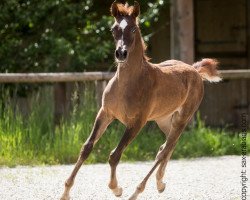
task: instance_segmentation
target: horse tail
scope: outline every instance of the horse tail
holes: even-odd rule
[[[213,59],[206,58],[199,61],[193,64],[193,66],[198,72],[204,81],[205,80],[211,82],[218,82],[222,80],[217,69],[218,65],[218,61],[214,59]]]

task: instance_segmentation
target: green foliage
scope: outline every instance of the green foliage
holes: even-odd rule
[[[113,61],[114,44],[110,30],[113,20],[110,15],[109,10],[112,0],[104,1],[79,0],[32,0],[4,0],[0,2],[1,9],[0,16],[0,72],[45,72],[68,71],[96,71],[111,70]],[[158,20],[159,11],[163,6],[168,5],[162,0],[153,0],[149,1],[141,1],[141,6],[142,14],[140,20],[141,26],[145,35],[152,31],[150,24]],[[22,84],[18,90],[18,96],[26,96],[31,92],[37,89],[39,85],[27,85]],[[13,89],[12,84],[5,84],[5,87],[0,88],[0,95],[7,88]],[[129,2],[133,5],[133,0]]]
[[[196,126],[190,127],[183,133],[178,143],[173,155],[173,158],[184,158],[193,157],[210,156],[233,155],[233,154],[237,155],[241,155],[241,138],[237,133],[233,133],[225,130],[216,129],[212,129],[205,126],[198,114],[197,122],[198,122]],[[248,144],[250,141],[250,136],[248,133],[247,142]]]
[[[100,3],[99,1],[84,0],[80,1],[76,0],[71,1],[67,0],[42,0],[38,1],[20,0],[3,0],[0,4],[1,5],[0,20],[0,72],[30,72],[53,71],[66,71],[107,70],[113,62],[113,54],[114,46],[112,37],[109,30],[113,21],[109,13],[109,8],[112,2],[111,0]],[[157,17],[160,9],[164,4],[164,0],[153,0],[151,1],[141,1],[142,11],[141,23],[144,33],[151,31],[150,26],[152,22],[157,21]]]
[[[91,86],[86,86],[86,88],[82,98],[84,102],[78,103],[78,94],[72,96],[74,108],[68,120],[63,120],[60,127],[53,127],[53,108],[50,103],[53,97],[50,89],[45,89],[33,95],[32,103],[30,107],[31,111],[31,115],[24,115],[14,106],[7,93],[4,102],[0,102],[1,107],[0,112],[0,165],[5,165],[12,166],[17,165],[54,164],[74,163],[77,159],[81,147],[88,136],[92,128],[96,113],[96,105],[94,99],[94,93],[90,91]],[[217,130],[205,127],[202,121],[198,117],[198,124],[187,129],[182,135],[174,151],[173,158],[185,158],[205,156],[209,156],[230,155],[232,154],[241,155],[241,139],[238,134],[228,132],[224,130]],[[165,143],[165,137],[155,124],[151,123],[145,127],[134,141],[127,148],[122,157],[122,161],[134,161],[153,160],[161,144]],[[110,151],[116,147],[124,131],[124,126],[116,120],[110,126],[97,144],[87,160],[87,163],[107,162]],[[247,143],[250,143],[250,137],[248,133]],[[79,91],[80,95],[83,92]],[[248,148],[248,154],[250,153]]]
[[[3,27],[1,31],[0,61],[1,71],[7,71],[11,72],[16,71],[56,71],[60,65],[67,65],[62,67],[67,71],[78,70],[81,65],[87,66],[89,61],[103,61],[107,56],[107,50],[111,46],[106,44],[107,34],[103,34],[102,37],[94,37],[95,31],[102,27],[108,27],[107,23],[110,19],[101,16],[97,18],[96,13],[91,11],[93,4],[91,0],[86,0],[81,2],[75,1],[52,0],[40,1],[33,1],[5,0],[3,9],[0,15],[1,23],[0,27]],[[95,56],[96,59],[89,59],[88,56]],[[90,55],[96,51],[95,55]]]

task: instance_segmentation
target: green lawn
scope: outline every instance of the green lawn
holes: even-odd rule
[[[74,163],[77,159],[81,146],[90,133],[96,113],[96,107],[91,94],[85,95],[85,102],[77,106],[76,102],[70,118],[62,121],[60,127],[53,127],[53,110],[52,106],[48,106],[51,97],[48,95],[37,95],[33,98],[32,111],[29,116],[24,116],[17,110],[14,111],[11,103],[5,102],[5,106],[1,108],[0,129],[0,165],[14,166],[18,165],[57,164]],[[232,155],[241,155],[241,138],[239,134],[219,129],[213,129],[205,126],[198,116],[197,125],[188,127],[182,135],[175,149],[173,156],[174,159],[207,156]],[[138,137],[127,148],[122,157],[123,161],[153,160],[161,144],[165,143],[165,137],[154,123],[149,123],[140,133]],[[97,144],[87,161],[87,163],[107,162],[110,151],[117,145],[124,131],[125,127],[115,120],[109,127],[104,135]],[[247,143],[250,144],[250,137],[248,133]],[[248,148],[248,155],[250,150]]]

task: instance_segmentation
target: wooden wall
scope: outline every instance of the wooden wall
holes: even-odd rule
[[[167,5],[161,10],[158,21],[153,26],[153,30],[152,36],[148,44],[148,48],[147,52],[149,57],[150,57],[152,62],[161,62],[165,60],[170,59],[170,14],[169,5]]]
[[[180,56],[181,50],[177,48],[185,48],[194,51],[194,58],[189,58],[196,60],[207,57],[219,59],[220,65],[220,69],[250,69],[250,0],[170,0],[171,6],[166,7],[160,14],[160,21],[156,25],[155,30],[159,29],[161,25],[169,23],[170,25],[153,36],[149,45],[149,55],[153,57],[152,62],[158,62],[172,58],[185,60],[186,62],[190,61]],[[246,113],[250,114],[250,80],[225,80],[218,84],[205,84],[205,95],[200,108],[201,115],[207,125],[224,127],[227,126],[240,127],[241,114]],[[193,17],[193,26],[187,25],[184,30],[179,28],[180,21],[190,20],[190,16]],[[180,37],[185,37],[184,45],[181,46],[180,42],[183,41]],[[193,16],[188,13],[192,9]],[[177,44],[177,47],[171,48],[173,45]],[[176,12],[171,14],[170,10]]]
[[[247,35],[249,34],[247,28],[249,23],[247,5],[247,0],[195,0],[195,49],[196,59],[207,57],[215,58],[219,60],[221,69],[245,69],[249,68],[249,59],[248,54],[249,52]],[[250,108],[249,104],[250,98],[250,80],[225,80],[221,83],[217,84],[205,84],[205,95],[200,109],[202,117],[207,122],[205,123],[214,126],[223,126],[228,125],[236,127],[240,127],[241,117],[239,116],[243,113],[250,113]]]

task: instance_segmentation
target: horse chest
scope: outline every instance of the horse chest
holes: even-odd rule
[[[106,87],[103,97],[103,106],[111,112],[113,116],[122,122],[126,124],[129,121],[135,118],[138,114],[142,113],[145,107],[147,97],[145,97],[144,92],[145,89],[134,85],[131,88],[131,84],[126,86],[127,87],[122,87],[119,85],[114,81],[112,81],[111,84]]]

